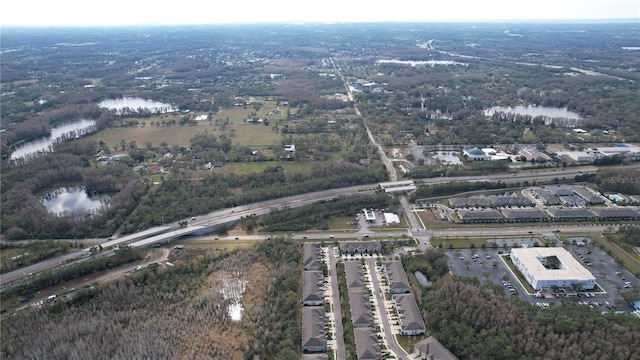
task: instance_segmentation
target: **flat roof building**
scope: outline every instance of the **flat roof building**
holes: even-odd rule
[[[535,290],[539,291],[543,289],[554,287],[563,288],[570,287],[577,283],[579,290],[586,290],[593,289],[595,285],[595,278],[591,272],[580,264],[568,251],[561,247],[534,247],[532,248],[513,248],[510,254],[511,260],[527,281]]]
[[[393,213],[383,213],[384,219],[386,225],[400,224],[400,220],[398,215]]]
[[[366,210],[368,209],[363,209],[363,211],[365,218],[366,221],[372,222],[376,221],[376,217],[374,212],[372,211]]]

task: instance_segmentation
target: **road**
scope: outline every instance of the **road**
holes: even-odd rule
[[[336,264],[339,260],[335,257],[334,248],[331,246],[328,247],[329,265],[329,273],[331,277],[331,282],[333,287],[332,296],[332,310],[334,318],[334,328],[335,332],[334,336],[334,340],[336,344],[336,360],[345,360],[346,358],[344,342],[340,296],[338,289],[339,287]]]
[[[375,262],[379,259],[375,258],[366,258],[365,261],[371,273],[371,280],[373,288],[373,295],[376,301],[382,328],[385,335],[386,343],[392,353],[399,359],[408,360],[409,357],[402,347],[398,344],[390,324],[389,315],[386,308],[384,298],[384,292],[381,287],[378,277],[378,270],[377,272]]]
[[[260,202],[217,211],[197,217],[195,221],[187,219],[189,226],[210,226],[237,221],[243,216],[254,214],[261,215],[287,208],[293,208],[307,205],[319,201],[326,200],[341,196],[347,196],[361,194],[378,188],[378,183],[365,185],[349,187],[304,194]],[[582,168],[581,170],[572,170],[568,169],[555,171],[541,171],[537,173],[523,174],[517,174],[507,177],[503,174],[486,176],[481,179],[474,177],[447,177],[431,179],[421,179],[420,182],[427,184],[457,181],[478,181],[482,180],[493,181],[514,182],[534,178],[541,180],[546,179],[551,180],[557,177],[572,177],[579,174],[579,171],[590,173],[589,169]],[[87,257],[89,249],[85,249],[59,257],[50,259],[37,264],[5,274],[0,277],[0,284],[5,284],[25,277],[25,274],[41,272],[66,263],[69,259]],[[178,220],[160,227],[148,229],[103,243],[103,247],[129,243],[133,244],[146,234],[159,233],[179,228]],[[415,231],[421,227],[408,215],[412,228],[410,234],[419,239],[422,244],[428,241],[429,235],[421,234],[423,230]],[[626,166],[621,168],[640,168],[640,164]],[[168,233],[164,242],[171,240],[173,236]],[[514,233],[523,229],[517,228]],[[592,231],[600,231],[593,227]],[[466,230],[458,230],[461,234]],[[162,237],[157,242],[163,242]],[[83,241],[74,239],[68,241]],[[437,231],[431,235],[438,235]],[[585,230],[584,226],[578,229]],[[594,166],[593,171],[598,170]],[[411,210],[407,214],[412,214]]]

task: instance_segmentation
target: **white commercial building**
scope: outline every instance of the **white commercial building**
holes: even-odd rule
[[[393,213],[383,213],[386,225],[400,224],[400,220],[398,215]]]
[[[586,152],[582,151],[568,151],[570,152],[565,152],[561,154],[568,156],[571,159],[577,162],[593,162],[594,158],[593,156]]]
[[[594,288],[596,280],[589,270],[582,266],[568,251],[561,247],[535,247],[531,248],[516,248],[512,249],[510,254],[511,260],[532,287],[537,291],[555,286],[559,288],[570,287],[576,284],[579,286],[576,290],[589,290]]]

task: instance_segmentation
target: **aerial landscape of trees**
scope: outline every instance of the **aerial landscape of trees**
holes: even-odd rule
[[[507,189],[536,184],[538,169],[553,171],[586,164],[560,157],[563,151],[625,145],[640,141],[637,48],[637,24],[516,24],[494,23],[468,24],[280,24],[212,26],[151,26],[79,29],[2,29],[0,134],[2,274],[85,247],[84,262],[57,263],[56,268],[24,276],[1,293],[2,309],[17,310],[1,320],[0,359],[103,359],[124,358],[179,359],[300,359],[302,240],[282,239],[280,233],[333,230],[332,220],[339,219],[342,227],[357,226],[351,219],[364,208],[402,213],[399,196],[389,195],[377,185],[391,178],[380,157],[381,152],[392,158],[400,180],[414,180],[417,188],[408,199],[443,197],[469,191]],[[640,324],[637,319],[568,303],[544,310],[505,294],[504,289],[453,275],[441,248],[418,253],[419,242],[404,233],[396,239],[385,234],[384,252],[406,245],[411,256],[399,255],[409,275],[420,270],[433,284],[424,287],[409,277],[428,331],[461,359],[640,359]],[[218,231],[264,235],[265,241],[234,242],[226,248],[212,244],[158,249],[169,255],[159,262],[129,271],[152,256],[154,249],[110,248],[85,244],[176,222],[185,227],[188,219],[216,211],[290,196],[358,185],[371,185],[367,191],[294,208],[274,208],[268,214],[242,216],[233,230],[222,224]],[[640,174],[627,155],[599,157],[574,176],[547,181],[543,183],[585,182],[601,193],[623,193],[629,205],[640,192]],[[86,196],[105,196],[104,204],[94,211],[49,211],[44,203],[68,188],[80,189]],[[71,132],[29,157],[12,158],[20,147],[50,136],[58,126],[82,120],[96,122],[84,133]],[[607,253],[614,245],[632,253],[640,244],[636,222],[597,233]],[[515,155],[519,145],[534,149],[544,156],[517,156],[513,160],[471,161],[461,150],[494,146]],[[484,113],[492,107],[526,106],[574,111],[581,119],[558,119],[520,114]],[[129,98],[163,103],[166,110],[129,107],[119,110],[100,106],[103,101]],[[69,290],[62,284],[114,269],[123,272],[104,283]],[[65,290],[65,300],[28,308],[18,299]],[[450,166],[431,157],[439,149],[450,151],[461,163]],[[523,181],[481,181],[485,176],[521,172]],[[420,184],[420,178],[473,177],[472,181]],[[242,320],[232,319],[230,309],[237,305],[242,292]],[[353,332],[345,334],[349,355],[355,354]],[[353,325],[344,317],[345,330]]]

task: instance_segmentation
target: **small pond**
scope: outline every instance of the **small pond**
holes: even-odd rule
[[[104,206],[107,206],[110,198],[108,195],[98,195],[90,196],[82,186],[75,187],[63,187],[44,195],[40,200],[42,204],[46,207],[49,212],[56,214],[61,214],[65,212],[82,213],[89,213],[94,212]]]

